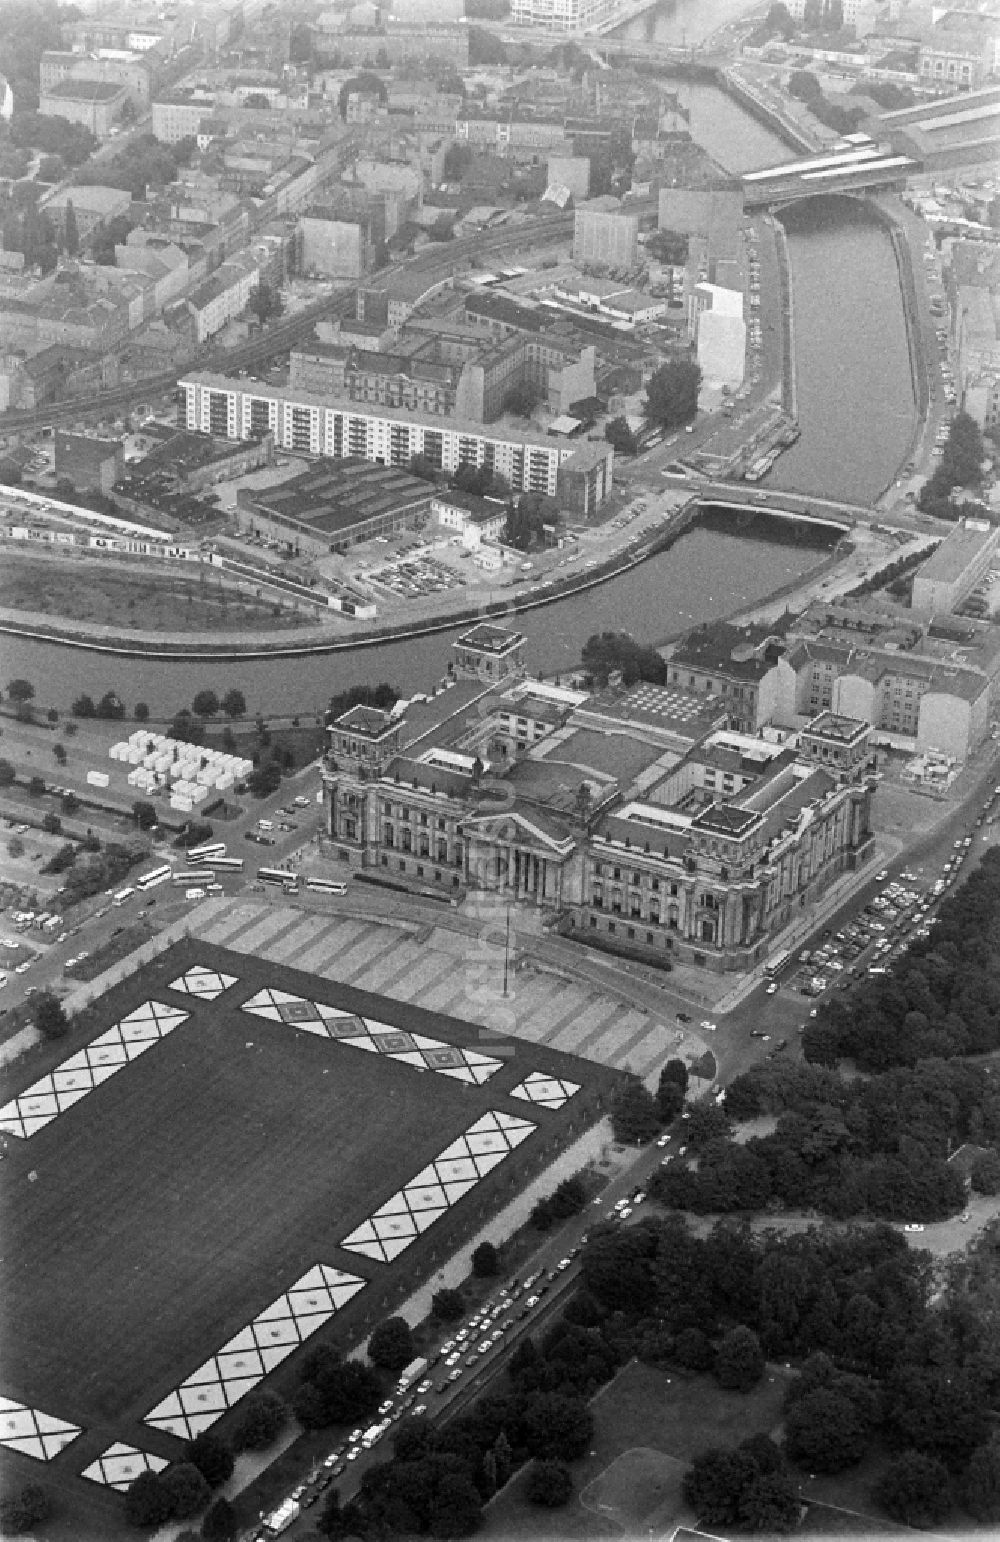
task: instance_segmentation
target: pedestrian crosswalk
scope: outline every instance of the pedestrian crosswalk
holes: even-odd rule
[[[570,982],[551,974],[519,972],[514,997],[502,1002],[499,980],[491,981],[476,939],[438,933],[418,938],[415,928],[377,920],[307,914],[293,908],[251,903],[244,897],[217,906],[201,933],[203,940],[464,1020],[495,1029],[501,1000],[505,1032],[521,1038],[645,1076],[676,1051],[678,1035],[658,1018],[588,984]]]

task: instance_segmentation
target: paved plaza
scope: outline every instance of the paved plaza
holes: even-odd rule
[[[271,903],[236,897],[199,908],[192,931],[203,940],[412,1004],[481,1025],[496,1033],[498,1021],[514,1036],[642,1076],[654,1077],[669,1056],[697,1057],[704,1047],[701,1040],[587,982],[579,983],[529,967],[512,975],[510,1000],[502,998],[502,944],[484,947],[477,937],[442,928],[304,911],[282,900]]]

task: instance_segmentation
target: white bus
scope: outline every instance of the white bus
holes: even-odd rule
[[[313,892],[330,894],[342,896],[347,894],[347,887],[346,883],[319,877],[307,877],[305,881],[306,889]]]
[[[214,874],[212,869],[208,868],[177,871],[172,874],[173,883],[178,886],[203,884],[212,881]]]
[[[221,856],[206,856],[204,859],[206,866],[218,871],[225,871],[242,872],[244,867],[244,857]]]
[[[172,873],[172,869],[167,863],[139,876],[136,881],[136,887],[142,891],[152,888],[170,880]]]
[[[764,963],[764,973],[768,978],[775,979],[788,963],[791,955],[789,949],[780,949]]]
[[[127,887],[116,893],[113,894],[111,902],[113,906],[118,907],[125,905],[129,900],[135,896],[136,890],[132,887]]]
[[[211,843],[189,849],[185,852],[189,860],[196,863],[204,862],[217,857],[224,857],[227,849],[225,843]]]
[[[298,885],[299,877],[298,873],[285,869],[262,867],[258,869],[257,877],[261,882],[282,885]]]

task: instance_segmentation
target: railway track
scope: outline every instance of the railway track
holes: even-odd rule
[[[39,428],[103,417],[120,410],[130,411],[135,404],[173,389],[181,377],[195,370],[227,373],[259,367],[311,334],[316,321],[323,316],[350,314],[356,286],[352,284],[270,324],[263,335],[229,350],[206,349],[180,367],[138,379],[99,394],[94,399],[72,398],[35,409],[0,414],[0,436],[30,433]],[[444,266],[456,272],[471,260],[497,252],[510,253],[513,242],[522,248],[568,235],[572,229],[572,215],[546,216],[524,225],[437,246],[371,277],[373,287],[401,272],[439,277]]]

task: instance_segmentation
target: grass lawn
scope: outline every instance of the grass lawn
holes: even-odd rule
[[[120,1505],[112,1493],[74,1477],[114,1440],[175,1457],[181,1449],[176,1437],[142,1424],[145,1414],[316,1263],[330,1264],[371,1281],[320,1331],[344,1343],[362,1337],[368,1312],[379,1316],[394,1289],[433,1267],[432,1255],[451,1248],[497,1187],[503,1204],[524,1171],[536,1171],[537,1140],[532,1136],[388,1266],[337,1244],[490,1107],[533,1118],[558,1143],[570,1120],[510,1099],[509,1091],[530,1068],[565,1071],[580,1083],[615,1080],[608,1072],[528,1044],[485,1085],[474,1086],[239,1010],[264,984],[329,1002],[372,1019],[477,1048],[479,1032],[467,1025],[233,952],[186,941],[109,993],[89,1011],[89,1026],[46,1049],[46,1059],[4,1075],[0,1103],[15,1096],[138,1006],[154,998],[188,1010],[190,1018],[26,1140],[12,1138],[1,1171],[0,1299],[4,1300],[0,1394],[81,1426],[85,1433],[46,1465],[0,1447],[0,1475],[5,1491],[34,1480],[63,1491],[80,1539],[114,1534]],[[168,984],[195,961],[236,974],[238,983],[214,1002],[172,992]],[[295,1355],[275,1373],[280,1388],[294,1375]],[[88,1530],[79,1517],[103,1509],[106,1521]]]
[[[622,1453],[580,1493],[580,1503],[586,1508],[608,1519],[627,1534],[634,1534],[640,1527],[652,1525],[654,1516],[663,1514],[664,1520],[677,1516],[683,1507],[681,1486],[686,1463],[659,1451],[646,1448],[636,1448]]]
[[[441,1128],[461,1127],[466,1111],[461,1087],[445,1078],[424,1076],[414,1098],[412,1070],[381,1057],[360,1054],[280,1024],[202,1011],[37,1134],[15,1155],[40,1173],[37,1183],[15,1182],[6,1205],[0,1287],[5,1306],[4,1392],[87,1426],[136,1418],[317,1261],[338,1262],[336,1239],[359,1224],[396,1181],[415,1172],[441,1148]]]
[[[510,1484],[486,1511],[485,1534],[496,1538],[594,1538],[645,1533],[648,1528],[667,1534],[682,1521],[681,1478],[692,1457],[707,1446],[735,1444],[757,1431],[770,1432],[779,1422],[788,1375],[772,1368],[750,1395],[724,1391],[707,1376],[683,1378],[631,1361],[593,1401],[595,1431],[592,1454],[573,1465],[576,1493],[564,1510],[549,1511],[529,1506],[523,1498],[524,1474]]]

